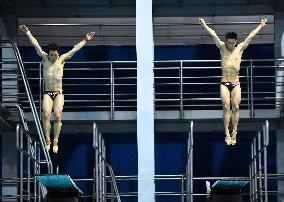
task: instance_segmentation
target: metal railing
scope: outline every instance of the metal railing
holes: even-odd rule
[[[268,200],[268,193],[267,180],[268,182],[267,173],[267,148],[269,144],[269,123],[267,120],[264,125],[263,125],[261,129],[254,138],[251,144],[251,159],[250,168],[249,166],[250,171],[251,187],[250,186],[251,192],[251,201],[256,202],[254,201],[267,202]]]
[[[174,182],[179,183],[180,188],[179,190],[181,191],[157,191],[155,192],[155,196],[157,197],[174,196],[179,198],[181,202],[185,201],[186,194],[186,178],[184,174],[180,174],[182,175],[156,175],[155,174],[154,179],[156,183],[161,181],[168,182]],[[130,176],[116,176],[115,178],[118,183],[129,182],[132,186],[134,183],[136,188],[138,184],[137,182],[138,180],[138,176],[136,175],[132,175]],[[129,197],[138,197],[138,193],[136,189],[135,191],[129,192],[119,192],[120,197],[128,198]],[[108,175],[106,179],[109,183],[111,179]],[[177,189],[176,186],[175,189]]]
[[[109,165],[104,163],[106,157],[105,150],[105,143],[100,134],[98,132],[98,136],[93,139],[96,139],[96,146],[100,152],[96,154],[96,163],[97,172],[94,173],[96,186],[95,184],[93,193],[95,194],[94,198],[98,198],[98,201],[102,201],[106,198],[117,198],[117,194],[121,197],[138,197],[138,191],[130,192],[118,192],[116,186],[116,182],[120,183],[124,182],[128,182],[136,184],[138,180],[138,175],[126,176],[118,176],[112,177],[112,171],[110,171],[110,176],[106,176],[106,167],[109,167]],[[167,182],[169,181],[177,183],[180,185],[180,191],[156,191],[155,196],[163,197],[168,196],[172,196],[179,197],[181,202],[188,201],[193,201],[191,193],[193,193],[193,183],[192,176],[193,162],[193,122],[191,121],[189,125],[188,140],[188,149],[187,160],[188,164],[185,173],[187,174],[173,175],[155,175],[154,178],[156,184],[160,182]],[[109,195],[106,189],[107,183],[111,183],[113,186]],[[94,123],[94,135],[96,132],[97,128]],[[101,154],[101,157],[98,155]]]
[[[52,164],[51,159],[48,152],[45,149],[45,137],[42,128],[41,124],[33,97],[29,82],[26,73],[24,65],[22,61],[20,53],[18,48],[15,44],[8,41],[1,41],[2,47],[3,48],[13,49],[15,55],[15,59],[0,58],[2,59],[1,63],[4,64],[11,63],[17,65],[18,68],[1,68],[1,73],[6,72],[10,74],[16,74],[22,82],[22,89],[17,83],[17,86],[12,86],[12,88],[16,88],[17,92],[16,94],[12,93],[8,93],[8,95],[2,95],[1,93],[1,101],[5,104],[5,99],[4,101],[3,97],[16,97],[16,101],[20,100],[19,99],[19,95],[21,95],[25,94],[28,100],[27,104],[29,104],[24,107],[28,107],[31,110],[33,119],[35,123],[38,135],[41,145],[42,151],[45,157],[48,171],[47,171],[49,174],[53,172],[53,168]],[[2,88],[9,88],[9,86],[2,85]],[[4,78],[3,80],[7,79],[8,81],[10,78]],[[23,116],[23,112],[21,112],[22,114]],[[9,105],[9,103],[6,103],[7,104]]]
[[[186,175],[185,173],[186,179],[186,201],[189,202],[193,202],[193,121],[191,121],[190,124],[190,130],[188,135],[187,150],[187,154],[186,171]]]
[[[203,197],[209,195],[206,193],[193,193],[193,185],[195,181],[216,180],[224,179],[229,180],[250,180],[250,193],[243,193],[250,198],[250,201],[261,201],[268,202],[268,195],[278,194],[278,191],[268,191],[268,186],[267,182],[269,179],[276,180],[280,179],[282,176],[282,181],[284,175],[274,174],[267,174],[267,148],[269,144],[269,123],[267,120],[263,126],[262,126],[261,130],[257,132],[257,135],[253,139],[251,143],[251,162],[249,166],[249,176],[245,177],[193,177],[193,169],[188,169],[194,163],[193,158],[190,154],[193,150],[193,134],[191,131],[192,136],[190,136],[188,143],[188,157],[186,167],[187,172],[186,173],[186,180],[188,185],[189,181],[191,184],[187,186],[186,192],[187,200],[189,202],[193,201],[193,196],[199,197]]]
[[[19,155],[19,159],[18,178],[1,178],[1,184],[13,183],[17,185],[17,191],[15,195],[1,195],[1,201],[6,201],[14,199],[21,202],[26,201],[40,201],[41,196],[40,195],[40,188],[39,183],[34,176],[41,173],[41,165],[46,163],[41,160],[41,153],[40,151],[41,147],[39,142],[35,138],[31,137],[29,133],[19,124],[17,124],[16,129],[16,147]]]
[[[116,111],[125,110],[136,110],[136,62],[130,61],[111,62],[70,62],[66,64],[64,82],[63,86],[72,86],[73,92],[64,89],[67,104],[66,106],[67,110],[73,110],[77,108],[91,110],[102,110],[109,111],[113,120]],[[210,86],[218,86],[220,78],[220,73],[219,60],[185,60],[181,61],[155,61],[155,104],[156,110],[176,110],[180,111],[180,118],[183,118],[184,110],[197,109],[205,109],[215,107],[218,109],[222,107],[219,96],[218,88],[211,89]],[[274,109],[282,106],[283,96],[277,97],[276,93],[283,93],[283,91],[276,91],[276,85],[283,87],[283,82],[277,80],[275,70],[284,68],[284,66],[273,64],[284,60],[279,59],[277,60],[243,60],[241,71],[241,83],[244,84],[243,99],[246,103],[241,104],[242,109],[249,109],[251,113],[251,117],[254,117],[254,110],[260,108],[266,107]],[[27,110],[27,103],[33,103],[31,109],[35,118],[36,122],[40,126],[37,130],[42,132],[39,120],[36,120],[37,114],[37,110],[34,104],[32,94],[28,84],[30,82],[33,87],[39,86],[33,94],[37,98],[36,102],[39,112],[41,112],[41,100],[43,92],[43,87],[42,68],[41,63],[36,62],[32,63],[26,63],[26,71],[31,73],[28,80],[24,70],[17,47],[13,46],[15,51],[21,72],[20,80],[24,83],[18,88],[25,88],[28,96],[27,102],[20,92],[16,95]],[[101,199],[105,197],[116,198],[116,200],[120,200],[115,180],[120,179],[111,175],[106,177],[106,168],[109,168],[105,161],[106,157],[103,141],[96,141],[95,149],[103,149],[96,156],[96,166],[94,170],[95,179],[94,184],[95,189],[93,198],[97,198]],[[188,141],[188,159],[186,172],[186,176],[180,177],[182,185],[186,179],[186,190],[183,185],[180,193],[157,193],[158,195],[179,194],[184,198],[185,193],[188,201],[192,201],[193,196],[203,195],[193,193],[193,180],[216,179],[214,178],[193,178],[192,169],[193,136]],[[263,168],[252,167],[251,171],[257,171],[252,176],[256,182],[255,187],[252,187],[253,197],[265,198],[269,192],[261,190],[265,184]],[[80,77],[72,78],[73,74],[68,75],[68,72],[77,71],[84,71],[88,71]],[[111,182],[113,187],[110,195],[107,194],[107,190],[106,182]],[[90,87],[97,86],[96,92],[83,92]],[[259,85],[270,86],[267,90],[258,90]],[[41,145],[44,149],[44,136],[40,136]],[[27,66],[29,64],[38,65],[40,68],[31,68]],[[205,79],[209,82],[198,82],[193,80]],[[234,179],[250,179],[247,177],[234,177]],[[96,76],[88,73],[90,72],[99,72]],[[81,66],[86,64],[91,67],[86,68]],[[255,71],[266,70],[260,74]],[[79,93],[74,93],[75,89],[76,86]],[[91,96],[103,98],[91,99]],[[79,65],[78,69],[71,65]],[[191,90],[194,85],[196,87],[193,92]],[[81,99],[75,99],[79,97],[88,97]],[[209,70],[213,70],[201,72],[200,70]],[[261,188],[256,188],[262,183]],[[207,91],[203,92],[203,86]],[[6,65],[10,62],[6,60]],[[215,62],[217,66],[212,66]],[[193,134],[191,129],[189,134]],[[96,103],[94,106],[90,103]],[[197,71],[196,75],[193,71]],[[127,85],[127,93],[125,90]]]
[[[166,196],[174,196],[179,197],[181,201],[184,201],[186,195],[185,184],[185,175],[155,175],[155,181],[176,181],[180,183],[180,191],[171,191],[155,192],[155,196],[163,197]],[[116,174],[115,179],[117,183],[119,183],[126,182],[126,181],[131,183],[132,184],[137,184],[138,179],[138,175],[124,176],[117,176]],[[131,192],[119,192],[119,194],[120,198],[127,197],[135,197],[139,196],[137,191],[133,191]],[[111,200],[117,200],[115,195],[115,191],[111,186],[111,190],[112,189],[110,193],[107,193],[106,199]],[[73,181],[78,182],[85,182],[94,183],[94,179],[90,178],[86,178],[82,179],[73,179]],[[81,198],[92,198],[94,199],[96,194],[97,193],[93,192],[93,195],[88,194],[84,194]],[[110,175],[109,175],[105,177],[106,182],[108,183],[112,183],[112,180]]]
[[[236,176],[232,177],[228,176],[218,177],[194,177],[193,172],[193,163],[194,165],[193,156],[193,122],[190,123],[190,129],[188,134],[186,167],[185,174],[177,175],[155,175],[155,182],[160,181],[180,181],[180,191],[172,191],[155,192],[155,196],[175,196],[180,197],[180,201],[190,202],[194,201],[195,197],[204,197],[208,196],[208,193],[198,193],[194,192],[193,185],[196,183],[203,182],[207,180],[246,180],[250,181],[250,191],[243,192],[243,196],[252,201],[262,201],[266,202],[270,199],[268,198],[277,195],[282,195],[276,190],[270,190],[267,181],[270,180],[284,180],[284,174],[267,174],[267,148],[269,144],[269,124],[267,120],[260,130],[253,139],[251,143],[251,162],[249,166],[249,176]],[[137,182],[138,178],[137,174],[132,176],[116,176],[115,180],[120,183],[123,181],[132,182]],[[138,191],[133,191],[131,192],[119,192],[120,197],[138,197]],[[104,180],[111,183],[112,181],[111,176],[105,176]],[[97,190],[97,191],[101,190],[101,193],[105,193],[102,188]],[[102,183],[101,187],[106,186],[101,182]],[[100,145],[104,145],[103,141]],[[101,173],[103,173],[103,169],[101,169]]]
[[[26,121],[25,115],[20,105],[12,105],[10,106],[5,106],[5,108],[9,109],[10,112],[14,110],[16,110],[17,114],[16,116],[20,118],[20,124],[24,129],[26,132],[30,132],[29,131],[28,125]]]
[[[40,201],[41,197],[39,184],[35,177],[37,175],[44,172],[48,172],[48,164],[46,160],[41,159],[41,146],[37,139],[31,136],[23,111],[19,105],[13,106],[6,106],[11,111],[15,109],[17,113],[16,116],[19,117],[19,123],[16,124],[16,148],[18,152],[19,156],[18,165],[18,174],[17,178],[1,178],[1,184],[12,183],[17,184],[17,195],[2,195],[0,200],[16,199],[20,201]]]
[[[188,135],[187,148],[187,155],[186,168],[186,172],[184,177],[186,181],[186,189],[185,194],[186,198],[186,202],[192,202],[194,201],[194,197],[205,197],[209,194],[205,193],[195,193],[193,188],[194,184],[194,181],[196,184],[196,181],[216,180],[224,179],[237,180],[249,180],[249,177],[194,177],[193,170],[194,159],[193,159],[194,139],[193,126],[193,122],[191,122],[190,125],[190,130]]]
[[[93,146],[95,149],[95,159],[94,176],[93,195],[93,199],[96,199],[96,201],[107,201],[105,200],[109,198],[112,199],[116,199],[116,201],[121,202],[120,196],[118,190],[115,177],[112,168],[106,161],[106,153],[105,142],[101,134],[98,130],[96,123],[94,123],[93,126]],[[110,193],[108,192],[107,187],[107,181],[106,179],[107,175],[107,171],[108,170],[110,175],[111,189]]]
[[[29,103],[35,123],[42,149],[43,153],[45,157],[48,168],[48,172],[50,175],[53,171],[53,167],[52,164],[51,159],[48,152],[45,149],[46,142],[45,141],[45,137],[42,128],[41,124],[37,111],[33,98],[29,84],[26,74],[25,70],[24,65],[21,58],[20,53],[17,46],[16,45],[12,43],[13,48],[15,52],[15,56],[16,56],[18,62],[18,66],[20,70],[22,78],[29,102]]]
[[[65,65],[63,83],[65,102],[64,111],[106,111],[110,112],[110,119],[114,119],[116,111],[136,111],[137,105],[137,76],[136,72],[137,66],[135,61],[109,61],[93,62],[89,61],[87,62],[67,62]],[[155,66],[154,70],[155,76],[155,110],[176,110],[180,112],[180,118],[183,119],[185,110],[221,110],[222,106],[219,94],[219,85],[221,78],[220,60],[172,60],[168,61],[154,61]],[[250,111],[250,117],[253,118],[256,109],[279,109],[283,107],[284,93],[284,87],[283,76],[275,74],[278,71],[284,71],[284,66],[275,64],[284,61],[283,59],[266,59],[260,60],[243,60],[240,72],[240,78],[242,89],[242,101],[240,109],[245,109]],[[41,113],[41,102],[44,89],[44,85],[41,62],[25,62],[26,69],[33,92],[39,112]],[[21,104],[26,107],[28,101],[19,94],[19,99]]]

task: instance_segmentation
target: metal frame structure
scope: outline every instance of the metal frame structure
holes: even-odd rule
[[[188,140],[187,145],[187,157],[186,172],[185,176],[186,180],[186,202],[193,202],[193,123],[191,120],[190,124],[190,128]]]
[[[18,163],[19,167],[18,168],[18,177],[14,178],[6,179],[8,178],[1,179],[1,183],[12,183],[17,184],[17,195],[2,195],[1,198],[2,201],[13,199],[16,199],[21,202],[26,201],[40,201],[42,197],[39,182],[36,180],[35,176],[41,173],[44,168],[47,170],[48,166],[47,161],[43,160],[41,156],[41,146],[38,140],[31,136],[27,130],[20,124],[16,124],[16,150],[17,148],[19,158]]]
[[[81,89],[86,89],[93,86],[92,92],[65,93],[65,112],[76,111],[101,112],[109,112],[109,120],[115,120],[118,113],[125,111],[136,111],[136,61],[102,61],[100,62],[67,62],[64,70],[66,75],[63,79],[65,88],[80,86]],[[156,111],[179,111],[179,119],[185,119],[187,111],[200,110],[220,110],[222,106],[220,101],[218,87],[221,76],[219,75],[220,67],[220,60],[173,60],[171,61],[155,61],[155,107]],[[284,84],[279,82],[275,70],[284,68],[284,66],[274,64],[278,62],[284,61],[284,59],[266,59],[264,60],[243,60],[242,63],[240,78],[243,90],[242,93],[242,103],[239,110],[245,110],[249,112],[249,117],[254,119],[256,110],[261,109],[270,109],[276,112],[282,107],[281,101],[284,97],[276,97],[277,93],[284,93],[284,92],[276,92],[275,86],[284,86]],[[29,80],[33,87],[39,90],[33,92],[39,113],[41,113],[41,103],[43,91],[43,86],[42,67],[40,62],[25,62],[27,74],[29,75]],[[20,94],[18,94],[20,102],[24,107],[27,107],[27,99]],[[67,75],[78,71],[83,71],[85,76],[75,76],[79,74],[72,74],[72,77]],[[208,75],[195,76],[202,70],[207,70]],[[272,91],[260,90],[261,86],[269,87]],[[199,89],[199,92],[191,92],[190,89]],[[83,65],[83,64],[90,67],[79,67]],[[209,87],[214,90],[208,92]],[[127,86],[128,92],[124,91]]]
[[[268,191],[267,181],[270,179],[278,179],[283,180],[283,175],[276,174],[276,175],[271,174],[267,174],[267,148],[269,145],[269,123],[266,119],[265,123],[257,133],[257,134],[253,139],[251,143],[251,162],[249,166],[249,177],[193,177],[193,169],[188,168],[192,168],[193,160],[193,133],[191,128],[188,144],[188,155],[186,169],[186,175],[187,185],[186,190],[187,202],[192,202],[194,196],[205,196],[208,194],[202,193],[193,193],[193,185],[194,181],[203,180],[217,180],[221,179],[234,180],[250,180],[250,191],[249,195],[250,197],[250,201],[255,202],[268,202],[268,198],[269,194],[274,194],[278,191]]]
[[[40,155],[40,145],[38,141],[30,136],[27,132],[26,133],[19,123],[17,126],[17,148],[19,152],[20,160],[19,164],[20,166],[20,186],[19,190],[20,192],[20,196],[19,200],[22,202],[23,201],[38,201],[40,197],[40,188],[39,184],[35,178],[36,175],[40,173],[41,160]],[[26,158],[27,162],[28,163],[24,164],[24,160]],[[26,171],[24,167],[24,166],[27,166]],[[24,182],[24,178],[26,179]]]
[[[21,58],[20,53],[18,47],[14,44],[8,41],[1,41],[2,47],[3,48],[8,48],[13,50],[15,55],[16,60],[8,60],[7,62],[7,58],[2,58],[2,60],[1,64],[14,64],[18,66],[18,68],[16,69],[11,69],[7,68],[3,69],[1,68],[2,71],[6,71],[15,73],[19,76],[18,80],[19,79],[23,82],[21,87],[25,88],[23,94],[22,92],[17,94],[3,95],[8,97],[10,96],[14,97],[16,96],[18,101],[18,99],[20,94],[22,95],[24,94],[28,100],[27,101],[28,105],[26,107],[30,110],[32,114],[33,120],[35,124],[42,149],[44,155],[48,166],[48,173],[52,173],[53,172],[53,168],[52,164],[51,159],[48,152],[45,149],[45,138],[41,124],[40,119],[38,115],[37,109],[34,101],[31,89],[23,62]],[[19,86],[15,86],[18,90],[16,91],[19,91]],[[9,103],[2,102],[5,104],[9,105]],[[6,86],[8,88],[12,86]]]
[[[93,199],[95,199],[100,202],[105,201],[110,198],[112,202],[114,199],[118,202],[121,202],[120,196],[118,190],[116,183],[116,181],[112,167],[107,163],[106,158],[106,151],[105,142],[103,138],[101,133],[98,130],[96,123],[94,123],[93,126],[93,146],[95,149],[95,161],[94,174],[93,195]],[[109,194],[108,192],[107,187],[107,171],[109,172],[111,185],[111,190]]]
[[[13,183],[17,184],[17,195],[5,196],[1,196],[1,199],[5,200],[10,199],[17,199],[20,201],[39,201],[40,199],[39,185],[34,176],[41,173],[41,168],[44,164],[46,167],[44,172],[51,174],[53,171],[52,163],[49,154],[45,149],[45,140],[41,125],[40,120],[37,113],[35,104],[32,96],[30,87],[19,51],[16,45],[7,41],[1,41],[1,48],[8,48],[13,50],[15,55],[16,60],[7,58],[2,58],[1,64],[15,64],[19,68],[11,69],[5,68],[0,70],[6,71],[10,74],[11,71],[17,75],[23,81],[24,93],[28,99],[29,107],[32,113],[34,122],[37,129],[39,141],[31,136],[25,117],[25,115],[20,105],[7,105],[6,107],[12,110],[16,109],[18,122],[15,129],[16,137],[16,148],[19,154],[18,171],[18,177],[13,179],[1,179],[1,183]],[[7,96],[14,96],[18,98],[18,94],[14,95],[15,94]],[[44,159],[41,158],[41,151],[44,155]],[[17,85],[16,87],[17,91],[18,91]]]
[[[251,145],[251,154],[250,175],[249,177],[194,177],[192,165],[193,165],[193,122],[190,123],[190,128],[188,136],[187,148],[187,162],[185,175],[156,175],[155,180],[181,180],[181,192],[156,192],[156,196],[181,196],[181,201],[186,201],[190,202],[194,201],[194,196],[205,196],[205,193],[193,193],[193,184],[196,180],[239,179],[251,180],[250,193],[250,197],[251,201],[263,201],[267,202],[269,194],[277,194],[276,191],[268,191],[267,182],[270,179],[282,179],[284,175],[274,174],[267,174],[267,148],[269,144],[269,124],[267,120],[255,137],[253,139]],[[46,165],[46,161],[42,161],[40,155],[40,143],[29,135],[28,128],[23,128],[21,125],[27,126],[23,123],[17,125],[17,148],[20,158],[20,170],[18,179],[2,179],[2,183],[9,182],[15,182],[19,184],[19,195],[15,196],[2,196],[2,199],[13,199],[17,198],[21,201],[40,201],[41,199],[39,186],[35,179],[35,175],[40,173],[42,163]],[[91,197],[94,199],[100,199],[97,201],[103,201],[109,199],[113,201],[116,200],[120,202],[120,197],[130,197],[137,196],[137,192],[127,193],[119,193],[117,188],[116,181],[124,180],[137,180],[137,176],[114,176],[111,166],[106,161],[106,152],[105,143],[95,123],[93,126],[94,134],[93,145],[95,149],[95,156],[94,179],[75,179],[74,181],[93,181],[93,195],[84,197]],[[109,193],[107,183],[111,183],[111,188]],[[25,157],[27,163],[23,164]],[[24,121],[24,116],[20,118]],[[107,170],[109,171],[109,175],[107,175]]]
[[[39,135],[40,143],[30,137],[24,124],[24,130],[21,125],[17,125],[17,134],[19,138],[18,145],[18,149],[20,153],[20,179],[15,179],[20,185],[20,193],[17,197],[23,200],[40,200],[37,183],[34,179],[34,175],[40,173],[40,165],[46,163],[48,168],[48,172],[52,173],[52,165],[49,155],[44,148],[45,141],[37,111],[41,112],[41,96],[43,92],[43,88],[42,67],[40,62],[24,63],[37,65],[40,68],[24,68],[18,49],[13,43],[11,47],[15,52],[17,61],[2,61],[1,64],[17,64],[19,67],[21,84],[25,89],[25,93],[19,93],[16,95],[0,95],[3,96],[15,96],[20,99],[26,110],[31,110],[36,126]],[[220,60],[183,60],[181,61],[155,61],[155,88],[159,86],[176,86],[177,92],[159,92],[155,90],[155,104],[156,110],[175,110],[179,112],[179,119],[185,119],[185,110],[189,110],[193,107],[204,107],[201,101],[205,101],[209,103],[205,106],[214,107],[221,107],[220,99],[216,98],[219,92],[196,93],[190,92],[186,92],[186,86],[218,85],[218,82],[209,81],[204,83],[196,82],[189,82],[188,79],[192,80],[197,79],[220,79],[220,76],[213,75],[205,76],[191,76],[186,73],[194,70],[199,71],[202,69],[221,69],[218,65],[212,67],[212,63],[220,63]],[[94,67],[84,68],[77,68],[67,67],[64,71],[80,71],[82,70],[107,72],[108,77],[97,77],[77,78],[75,79],[67,77],[64,80],[73,82],[64,85],[74,86],[79,84],[72,80],[78,81],[83,80],[91,80],[106,81],[102,83],[91,83],[92,86],[108,86],[108,93],[83,94],[71,94],[72,98],[76,96],[106,96],[107,98],[92,100],[87,99],[83,100],[74,99],[66,100],[67,103],[77,102],[80,103],[87,103],[91,101],[97,104],[102,102],[108,104],[104,105],[85,106],[88,110],[95,109],[101,111],[105,110],[110,112],[110,120],[115,119],[116,112],[127,109],[136,110],[136,92],[125,93],[116,91],[119,87],[132,86],[136,86],[136,61],[107,61],[105,62],[70,62],[67,64],[74,65],[87,64]],[[193,202],[193,196],[203,196],[207,194],[193,194],[193,184],[195,180],[222,179],[251,179],[251,201],[268,201],[267,181],[270,175],[267,172],[267,147],[269,143],[269,136],[268,121],[266,124],[253,140],[250,170],[250,178],[246,177],[223,177],[214,178],[206,177],[198,178],[194,177],[192,168],[193,162],[193,122],[191,122],[188,141],[188,149],[186,171],[186,175],[175,175],[155,176],[155,180],[181,180],[181,192],[164,192],[156,193],[156,195],[180,195],[183,202],[185,195],[187,201]],[[277,62],[284,61],[284,59],[275,59],[270,60],[243,60],[244,67],[240,68],[246,70],[246,75],[240,77],[246,85],[246,91],[243,92],[246,103],[240,106],[250,111],[250,118],[254,118],[256,109],[265,105],[274,110],[281,106],[277,106],[276,102],[283,99],[283,97],[275,97],[276,93],[284,93],[282,92],[264,92],[255,90],[255,86],[268,84],[277,85],[284,85],[283,83],[278,83],[275,74],[257,76],[253,73],[258,69],[269,68],[273,71],[278,68],[284,68],[284,66],[278,66],[273,64]],[[93,185],[93,199],[100,201],[108,199],[120,201],[120,196],[134,196],[138,193],[123,193],[119,194],[116,184],[116,180],[137,180],[137,176],[118,176],[114,177],[113,171],[106,161],[106,156],[105,143],[95,124],[93,130],[94,136],[93,145],[95,149],[95,162]],[[33,94],[39,100],[34,102],[32,94],[29,84],[33,80],[39,80],[39,84],[38,94]],[[28,78],[25,71],[36,71],[39,76]],[[259,78],[265,78],[276,79],[267,83],[255,80]],[[46,160],[42,161],[37,154],[42,148]],[[129,71],[132,72],[129,76],[121,76],[119,72]],[[23,163],[25,156],[27,159],[27,171],[24,171]],[[274,102],[269,104],[261,103],[256,103],[256,101],[266,101],[271,100]],[[109,194],[107,186],[110,181],[112,189]],[[162,71],[168,71],[170,75],[163,75]],[[74,105],[69,105],[70,109],[78,107]],[[15,69],[5,69],[5,71],[15,71]],[[268,65],[258,64],[266,61]],[[211,94],[214,97],[203,97]],[[107,169],[111,175],[107,177]],[[23,96],[26,93],[28,100]],[[39,103],[37,109],[35,103]],[[187,96],[198,96],[189,98]],[[22,138],[27,138],[25,142]],[[173,70],[173,74],[169,71]],[[196,100],[199,104],[195,104]],[[23,176],[25,172],[27,176]],[[218,101],[218,104],[213,102]],[[131,98],[128,96],[135,96]]]
[[[255,202],[255,201],[259,202],[268,201],[268,190],[267,183],[268,179],[267,168],[267,148],[269,145],[269,123],[267,120],[265,123],[254,138],[251,144],[251,162],[249,167],[250,171],[251,187],[250,186],[251,192],[251,200],[249,201]]]
[[[103,201],[107,199],[115,199],[120,202],[120,197],[137,197],[139,192],[133,192],[119,193],[116,185],[116,181],[138,181],[138,175],[132,176],[114,176],[111,166],[106,163],[105,142],[98,130],[95,122],[93,126],[94,134],[94,140],[93,145],[96,150],[96,159],[95,164],[94,175],[93,198],[98,198],[98,201]],[[193,172],[192,170],[193,168],[193,123],[192,120],[189,125],[188,141],[188,145],[187,164],[186,174],[174,175],[155,175],[155,181],[180,181],[181,192],[173,192],[167,191],[159,192],[155,192],[155,196],[180,196],[181,202],[188,201],[193,201],[193,196],[189,193],[193,193],[193,178],[192,180]],[[111,183],[112,186],[110,194],[106,189],[107,183]],[[109,169],[110,175],[106,176],[106,169]]]

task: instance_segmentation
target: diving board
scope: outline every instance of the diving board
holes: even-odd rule
[[[241,202],[242,200],[242,188],[245,188],[243,187],[251,182],[248,180],[218,180],[212,185],[210,195],[210,201],[215,202]]]
[[[83,193],[76,185],[73,181],[69,175],[65,175],[59,174],[61,175],[39,175],[35,177],[46,190],[47,192],[46,197],[44,197],[46,201],[51,202],[76,202],[80,200],[80,197]]]

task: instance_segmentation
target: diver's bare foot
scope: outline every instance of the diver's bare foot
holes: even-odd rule
[[[45,148],[47,151],[47,153],[50,149],[51,141],[50,140],[46,140],[46,143]]]
[[[233,130],[231,134],[231,144],[234,145],[236,144],[236,139],[237,131]]]
[[[227,145],[230,145],[231,143],[231,137],[227,135],[226,134],[225,141]]]
[[[230,145],[231,144],[231,140],[230,133],[228,129],[225,129],[225,133],[226,137],[225,135],[225,141],[227,145]]]
[[[53,140],[53,152],[56,153],[58,152],[58,141],[57,140]]]

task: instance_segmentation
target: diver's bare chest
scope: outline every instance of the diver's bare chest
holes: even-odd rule
[[[241,60],[242,55],[239,49],[239,48],[234,49],[236,50],[231,51],[225,50],[227,49],[223,50],[223,52],[221,54],[222,60],[226,60],[224,61],[231,60]]]
[[[47,62],[46,61],[43,65],[43,72],[47,74],[52,74],[61,73],[63,70],[63,64],[59,63],[60,62],[56,63],[58,62],[51,64],[53,63]]]

